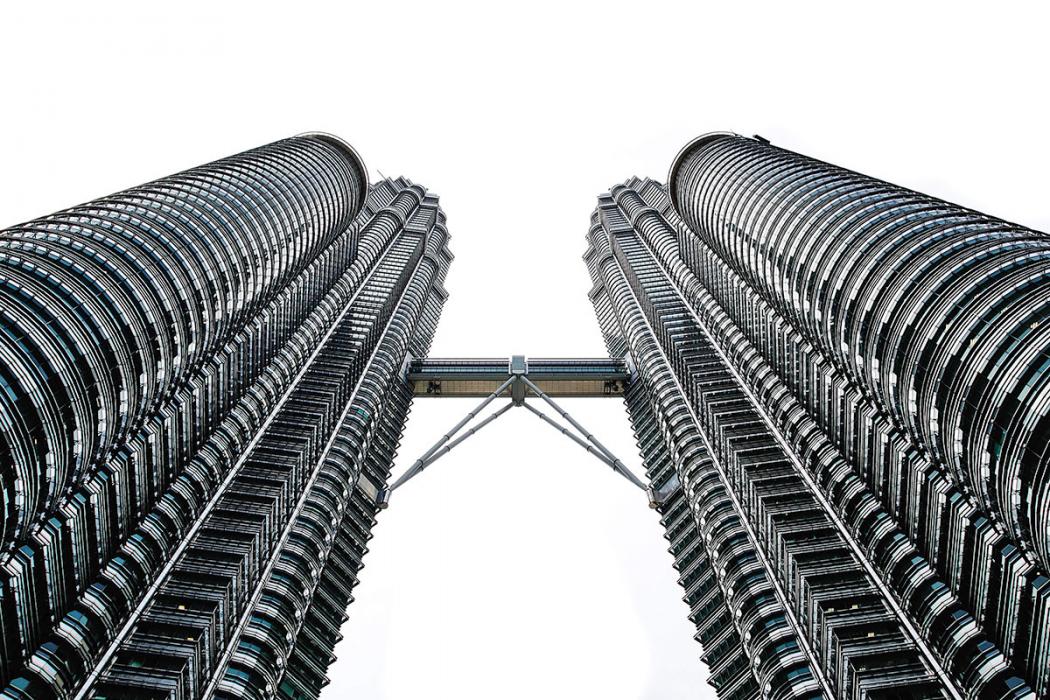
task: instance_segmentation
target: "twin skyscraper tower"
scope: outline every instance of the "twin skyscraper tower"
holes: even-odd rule
[[[691,142],[675,160],[666,184],[633,178],[600,196],[587,234],[586,265],[594,284],[590,294],[611,358],[600,365],[539,362],[489,366],[497,395],[556,390],[624,397],[645,468],[645,484],[660,515],[713,685],[721,698],[1036,698],[1050,691],[1050,236],[735,134],[713,133]],[[0,694],[7,698],[316,698],[323,687],[375,519],[389,494],[391,469],[413,394],[473,389],[441,377],[465,368],[423,362],[447,294],[448,234],[436,196],[404,178],[369,184],[363,162],[348,144],[327,134],[304,134],[0,231]]]

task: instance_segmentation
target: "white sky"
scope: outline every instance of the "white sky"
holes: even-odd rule
[[[0,19],[0,227],[298,132],[325,129],[352,141],[375,173],[404,174],[442,195],[456,257],[447,283],[451,293],[432,352],[439,355],[597,355],[604,351],[586,294],[590,283],[580,256],[596,194],[633,173],[663,179],[673,155],[688,139],[710,130],[734,130],[1044,230],[1048,230],[1047,11],[1013,16],[988,4],[947,3],[811,4],[804,15],[795,3],[480,3],[458,6],[377,0],[363,7],[331,3],[199,3],[6,4]],[[699,698],[710,694],[660,527],[641,496],[597,461],[526,413],[514,410],[405,487],[378,524],[326,697],[400,700],[422,698]],[[466,402],[417,401],[404,441],[398,473],[470,407]],[[639,464],[620,402],[572,401],[569,407],[631,466]]]

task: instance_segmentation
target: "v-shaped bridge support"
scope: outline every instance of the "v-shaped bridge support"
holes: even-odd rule
[[[655,493],[601,442],[556,402],[552,396],[581,397],[621,397],[630,378],[630,370],[626,360],[606,359],[540,359],[529,361],[523,356],[514,356],[509,359],[431,359],[410,362],[406,370],[416,396],[454,396],[458,397],[483,396],[483,400],[408,468],[403,474],[378,496],[379,508],[388,507],[391,494],[465,440],[515,407],[523,407],[576,443],[648,495],[650,507],[657,508],[664,499]],[[510,398],[504,405],[471,427],[466,428],[485,408],[502,396]],[[528,401],[537,398],[544,402],[571,426],[565,426]]]

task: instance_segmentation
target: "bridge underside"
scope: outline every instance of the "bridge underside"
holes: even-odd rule
[[[388,507],[391,493],[467,439],[514,407],[522,407],[567,437],[639,488],[647,492],[651,507],[657,507],[662,496],[649,490],[643,480],[637,476],[590,432],[554,401],[554,397],[592,397],[597,398],[622,397],[631,372],[625,359],[599,358],[546,358],[528,359],[520,354],[508,358],[431,358],[410,361],[406,369],[415,397],[483,397],[482,401],[446,433],[387,488],[380,492],[377,501],[380,508]],[[505,405],[470,427],[466,428],[490,403],[502,397],[509,398]],[[569,426],[562,424],[533,405],[529,398],[539,399],[555,411]]]
[[[412,382],[414,395],[418,397],[485,397],[496,391],[511,376],[524,376],[551,397],[623,397],[625,385],[630,376],[626,362],[622,359],[602,358],[529,358],[515,356],[510,358],[431,358],[411,361],[408,370],[408,380]],[[516,382],[499,393],[519,400],[536,394],[528,384]],[[524,392],[524,396],[514,397],[515,391]]]

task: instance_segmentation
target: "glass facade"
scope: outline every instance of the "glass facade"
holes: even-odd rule
[[[629,355],[636,371],[626,401],[654,487],[667,494],[660,509],[712,677],[721,697],[941,697],[1022,698],[1050,693],[1046,559],[1050,414],[1049,245],[1045,235],[735,134],[717,133],[694,140],[676,159],[667,185],[632,178],[601,197],[592,221],[586,260],[595,286],[590,294],[612,356]]]
[[[275,143],[0,232],[0,453],[6,549],[0,557],[1,693],[12,698],[317,697],[374,522],[376,495],[387,479],[412,395],[403,370],[409,356],[425,356],[444,301],[443,280],[450,262],[443,214],[434,195],[405,179],[384,180],[369,188],[363,163],[348,145],[325,134],[309,134]]]
[[[693,141],[676,158],[667,184],[633,178],[601,195],[586,239],[592,301],[610,358],[533,360],[532,375],[560,395],[623,397],[712,683],[721,698],[1030,698],[1050,696],[1050,244],[1046,235],[735,134],[716,132]],[[0,231],[0,696],[7,698],[316,698],[322,690],[414,395],[488,395],[524,360],[426,360],[446,295],[449,238],[437,197],[403,177],[368,185],[365,167],[351,147],[329,134],[303,134]]]

